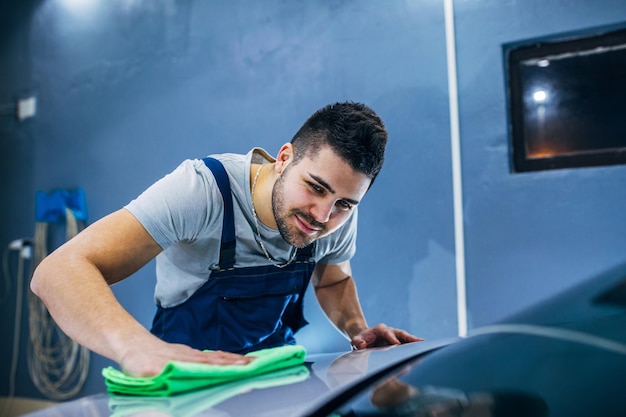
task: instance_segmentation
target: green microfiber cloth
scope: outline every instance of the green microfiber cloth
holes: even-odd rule
[[[168,363],[160,374],[150,377],[135,377],[127,375],[121,371],[112,367],[104,368],[102,372],[109,393],[145,396],[168,396],[217,385],[289,367],[303,364],[306,353],[305,347],[297,345],[287,345],[279,347],[259,350],[245,354],[256,358],[245,365],[218,365],[173,361]]]
[[[306,365],[300,365],[275,371],[209,388],[170,397],[142,397],[110,394],[108,403],[109,409],[112,413],[110,417],[126,417],[143,413],[156,413],[160,412],[164,415],[183,417],[194,416],[235,396],[254,390],[259,390],[301,382],[309,378],[310,372]]]

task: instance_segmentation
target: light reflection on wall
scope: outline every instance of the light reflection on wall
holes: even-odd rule
[[[61,5],[69,12],[73,14],[77,17],[92,15],[97,7],[98,0],[58,0]]]

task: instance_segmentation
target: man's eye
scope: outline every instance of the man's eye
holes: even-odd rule
[[[311,188],[317,193],[322,194],[324,191],[324,189],[320,186],[316,184],[312,183],[309,183]]]
[[[347,211],[352,209],[353,205],[350,203],[344,200],[339,200],[337,203],[341,208],[342,209]]]

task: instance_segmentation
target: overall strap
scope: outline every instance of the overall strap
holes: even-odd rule
[[[229,180],[225,169],[222,163],[216,159],[209,157],[203,159],[203,161],[213,174],[215,178],[224,202],[223,224],[221,242],[219,266],[223,269],[233,267],[235,260],[235,249],[236,245],[234,219],[232,194]]]

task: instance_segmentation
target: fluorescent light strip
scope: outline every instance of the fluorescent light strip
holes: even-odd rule
[[[454,25],[454,19],[453,0],[444,0],[445,25],[448,74],[449,104],[450,116],[451,142],[452,166],[455,242],[457,307],[458,334],[463,337],[467,334],[468,328],[466,297],[465,260],[464,237],[463,204],[462,187],[462,176],[460,150],[460,138],[458,104],[457,72],[456,67],[456,51]]]

